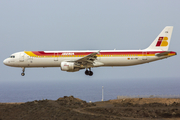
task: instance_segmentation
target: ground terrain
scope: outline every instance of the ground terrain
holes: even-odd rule
[[[60,98],[56,100],[41,100],[37,101],[37,100],[29,102],[23,103],[0,103],[0,120],[140,120],[138,119],[147,120],[153,119],[162,120],[176,120],[180,119],[180,99],[160,98],[130,98],[124,99],[112,100],[101,102],[88,103],[85,101],[79,99],[72,96],[67,97],[67,96],[62,97],[64,98]]]

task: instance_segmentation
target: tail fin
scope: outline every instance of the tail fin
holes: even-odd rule
[[[162,31],[152,43],[146,50],[157,50],[168,51],[169,46],[170,42],[173,29],[173,26],[166,26]]]

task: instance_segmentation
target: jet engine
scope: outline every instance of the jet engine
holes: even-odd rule
[[[72,72],[79,71],[79,68],[75,68],[75,66],[73,62],[61,62],[61,66],[60,64],[61,68],[62,71]]]

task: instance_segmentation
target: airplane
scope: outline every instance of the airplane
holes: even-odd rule
[[[142,64],[166,58],[176,55],[177,55],[177,53],[172,51],[168,51],[169,46],[173,29],[173,26],[166,26],[162,31],[156,38],[148,48],[141,50],[97,50],[75,51],[27,51],[17,52],[13,54],[8,58],[3,61],[4,64],[8,66],[15,67],[21,67],[22,71],[21,75],[24,76],[25,74],[25,68],[40,67],[60,67],[62,71],[73,72],[74,72],[78,71],[82,69],[86,69],[85,71],[85,75],[93,76],[93,73],[90,68],[106,66],[128,66]]]

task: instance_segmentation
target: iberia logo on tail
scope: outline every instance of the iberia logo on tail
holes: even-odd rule
[[[158,41],[156,45],[157,46],[167,46],[168,44],[167,39],[168,41],[168,37],[159,37]]]

